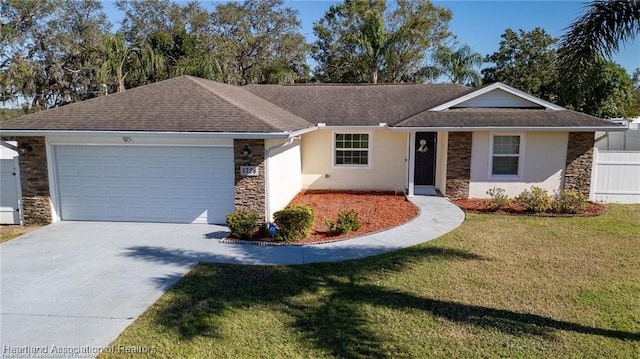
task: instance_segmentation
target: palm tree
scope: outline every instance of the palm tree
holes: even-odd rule
[[[481,81],[481,77],[478,71],[475,69],[483,63],[482,57],[479,53],[473,52],[473,49],[467,45],[463,45],[457,48],[443,46],[439,46],[434,52],[431,57],[433,65],[423,68],[420,72],[421,76],[427,79],[436,79],[441,77],[445,77],[452,83],[469,84],[467,85],[478,86]]]
[[[567,32],[562,39],[559,52],[561,68],[568,70],[584,70],[600,58],[608,58],[619,49],[620,44],[633,39],[640,31],[640,0],[605,1],[601,0],[595,0],[585,5],[585,13],[577,19],[567,28]]]
[[[103,82],[110,82],[114,79],[117,85],[117,91],[121,92],[125,91],[125,79],[128,73],[126,70],[127,63],[131,61],[134,54],[131,48],[126,43],[123,35],[119,34],[113,35],[109,34],[103,38],[102,45],[99,51],[103,59],[103,62],[98,72],[99,79]]]

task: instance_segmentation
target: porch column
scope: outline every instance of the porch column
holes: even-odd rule
[[[449,132],[448,140],[447,161],[446,190],[447,196],[453,198],[468,198],[469,194],[470,173],[471,163],[472,141],[472,132]]]
[[[591,177],[593,162],[594,132],[570,132],[568,140],[566,164],[563,181],[563,188],[569,190],[574,190],[579,192],[588,197],[590,193]]]

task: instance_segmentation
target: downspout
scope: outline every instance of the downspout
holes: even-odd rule
[[[272,146],[265,151],[265,156],[264,160],[265,164],[265,195],[265,218],[266,222],[271,222],[271,219],[269,215],[271,211],[271,196],[269,182],[269,160],[273,151],[281,148],[286,147],[294,143],[294,141],[300,139],[302,136],[292,136],[284,143]]]
[[[594,146],[601,140],[606,138],[607,140],[607,150],[609,150],[609,132],[603,132],[605,133],[601,136],[594,139]]]

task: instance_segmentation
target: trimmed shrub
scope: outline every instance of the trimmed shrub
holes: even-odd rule
[[[305,205],[291,205],[282,210],[275,212],[273,216],[275,224],[277,225],[278,231],[276,235],[276,239],[291,242],[303,239],[309,236],[312,232],[314,223],[315,213],[312,207]]]
[[[585,195],[577,191],[571,190],[561,190],[555,193],[552,208],[555,211],[553,212],[574,214],[579,212],[585,209],[587,205],[587,199]]]
[[[359,215],[354,209],[350,209],[348,210],[343,210],[339,212],[337,218],[336,223],[328,219],[325,219],[325,224],[326,224],[331,235],[338,235],[347,233],[351,231],[358,231],[361,227]]]
[[[482,201],[483,203],[489,210],[496,211],[503,208],[508,206],[510,203],[509,197],[505,194],[505,190],[497,187],[493,187],[485,193],[490,196],[490,199]]]
[[[259,217],[257,213],[245,211],[238,211],[226,215],[226,221],[228,227],[229,227],[232,236],[242,239],[249,239],[258,229],[260,225]]]
[[[516,197],[516,201],[518,201],[527,211],[536,213],[545,211],[551,208],[551,198],[547,191],[541,188],[536,186],[532,186],[530,190],[525,190]]]

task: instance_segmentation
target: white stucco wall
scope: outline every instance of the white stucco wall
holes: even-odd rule
[[[267,182],[266,187],[267,201],[267,216],[268,220],[272,220],[273,213],[284,208],[301,190],[302,182],[301,163],[300,140],[294,140],[290,142],[286,140],[276,139],[266,139],[265,144],[267,152]]]
[[[435,187],[444,195],[446,195],[446,182],[447,162],[448,140],[448,132],[444,131],[440,131],[437,135],[437,139],[436,170],[436,176]]]
[[[302,136],[302,185],[303,189],[322,190],[348,190],[401,191],[405,190],[408,135],[404,132],[394,132],[388,129],[381,129],[350,131],[354,133],[370,133],[371,154],[369,167],[341,167],[333,165],[333,137],[334,131],[329,128],[308,133]],[[342,133],[347,131],[337,131]]]
[[[3,146],[0,146],[0,159],[12,159],[17,156],[19,155],[16,151],[10,149]],[[16,141],[8,141],[7,143],[14,146],[18,146]]]
[[[545,189],[551,194],[560,187],[566,160],[566,154],[568,139],[568,132],[523,132],[518,134],[524,136],[524,150],[522,162],[523,167],[522,178],[509,178],[491,177],[490,166],[491,155],[490,150],[492,134],[501,134],[497,132],[474,132],[473,136],[471,168],[469,194],[469,198],[488,198],[486,191],[494,187],[503,188],[510,197],[514,197],[534,185]]]

